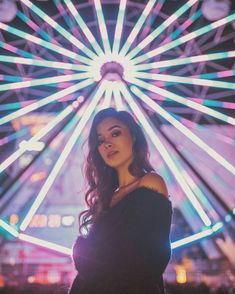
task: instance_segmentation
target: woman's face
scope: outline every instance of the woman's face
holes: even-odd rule
[[[132,162],[133,158],[133,150],[132,152],[133,140],[131,134],[127,126],[123,123],[117,119],[111,117],[105,119],[97,126],[98,146],[98,150],[102,158],[106,164],[116,169],[121,168],[128,167],[131,162]]]

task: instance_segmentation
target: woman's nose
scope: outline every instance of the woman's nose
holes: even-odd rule
[[[109,147],[113,146],[111,145],[113,144],[109,141],[105,141],[105,143],[104,143],[106,148]]]

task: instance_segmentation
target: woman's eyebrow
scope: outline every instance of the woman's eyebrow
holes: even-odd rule
[[[121,128],[121,126],[117,125],[113,125],[115,126],[112,126],[107,130],[110,131],[114,128],[119,127],[117,128]],[[97,135],[98,137],[102,135],[98,133]]]

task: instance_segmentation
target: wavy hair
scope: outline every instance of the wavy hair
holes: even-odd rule
[[[141,128],[132,115],[126,111],[118,111],[113,108],[106,108],[97,113],[93,119],[88,139],[88,155],[85,164],[85,179],[89,187],[85,194],[85,199],[88,209],[83,211],[79,214],[79,231],[81,235],[83,226],[87,232],[92,228],[95,222],[101,215],[105,213],[109,206],[112,196],[118,185],[118,176],[116,170],[105,163],[98,151],[98,144],[97,127],[105,118],[114,118],[125,124],[128,128],[134,140],[133,147],[133,160],[128,169],[131,174],[135,177],[140,178],[147,172],[155,171],[154,170],[149,161],[149,151],[147,141]]]

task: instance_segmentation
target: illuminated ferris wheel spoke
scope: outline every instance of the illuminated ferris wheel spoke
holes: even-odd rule
[[[25,107],[5,116],[1,118],[0,119],[0,125],[4,124],[17,118],[30,112],[40,108],[41,107],[49,104],[53,102],[57,102],[58,99],[82,89],[94,83],[92,79],[88,79],[83,81],[69,87],[42,99]]]
[[[134,55],[135,56],[149,44],[157,37],[167,28],[173,23],[184,13],[193,5],[199,0],[190,0],[181,7],[173,14],[168,18],[159,26],[153,31],[143,40],[132,50],[126,55],[128,59],[133,59]],[[139,58],[135,58],[134,60],[138,59]],[[146,55],[145,53],[144,57]],[[137,63],[139,62],[134,62]]]
[[[170,113],[168,110],[168,112],[180,122],[184,125],[191,129],[198,130],[202,130],[200,131],[206,132],[207,136],[213,136],[213,138],[216,137],[216,139],[224,143],[235,146],[235,140],[230,137],[226,136],[225,135],[214,131],[215,132],[211,132],[211,129],[208,128],[194,122],[190,120],[175,114],[176,113]]]
[[[26,215],[21,224],[20,228],[23,232],[27,228],[33,216],[36,212],[46,196],[49,190],[54,182],[62,167],[67,158],[71,152],[75,144],[79,138],[83,130],[93,113],[105,89],[105,81],[103,81],[97,90],[92,98],[90,103],[86,109],[79,122],[75,128],[72,134],[55,164],[51,172],[44,183],[39,193],[36,197],[35,200]]]
[[[219,112],[201,104],[194,101],[190,101],[183,97],[165,89],[152,85],[151,84],[135,78],[130,78],[129,77],[128,82],[134,83],[133,84],[150,91],[154,93],[158,94],[164,97],[166,97],[166,99],[170,99],[179,103],[187,106],[198,111],[206,114],[216,118],[225,122],[232,125],[235,125],[235,119],[232,117]]]
[[[198,10],[190,17],[177,29],[164,39],[160,44],[161,45],[163,45],[175,39],[184,31],[195,22],[198,18],[202,16],[202,14],[201,10]]]
[[[111,82],[107,81],[105,92],[104,99],[102,106],[103,109],[106,108],[110,107],[111,103],[112,96],[113,92],[113,82]]]
[[[90,64],[91,60],[78,54],[74,53],[74,52],[46,41],[39,38],[31,35],[23,31],[17,29],[13,27],[0,22],[0,29],[4,30],[10,33],[20,37],[23,39],[27,40],[34,43],[51,50],[57,53],[64,55],[68,57],[76,60],[80,62],[82,62],[86,64]]]
[[[137,64],[144,61],[148,59],[156,56],[180,45],[183,44],[212,30],[218,28],[235,20],[235,13],[232,14],[224,18],[214,22],[199,29],[185,35],[171,42],[152,50],[144,54],[137,57],[132,60],[134,64]],[[126,57],[130,58],[129,53]]]
[[[157,113],[159,114],[170,123],[177,129],[193,142],[195,144],[221,165],[231,173],[235,175],[235,167],[230,163],[222,156],[218,153],[205,142],[196,135],[188,128],[175,118],[162,107],[152,100],[148,95],[144,94],[141,90],[134,86],[131,87],[132,92],[151,108]]]
[[[124,110],[123,101],[122,103],[121,93],[119,87],[119,82],[115,82],[113,89],[113,94],[115,103],[117,110]]]
[[[134,40],[139,33],[143,25],[151,11],[156,2],[156,0],[151,0],[149,1],[148,1],[142,13],[137,22],[134,26],[131,32],[122,48],[121,47],[120,54],[125,56],[128,51]]]
[[[213,107],[224,108],[231,109],[235,109],[235,103],[229,102],[218,101],[214,100],[204,99],[195,98],[187,97],[187,99],[200,103],[202,103],[204,105]]]
[[[51,77],[35,79],[33,79],[25,81],[12,83],[2,84],[0,86],[0,92],[2,91],[6,91],[15,89],[19,89],[23,88],[30,87],[45,85],[49,85],[53,84],[55,85],[64,82],[80,80],[83,80],[88,78],[92,78],[91,74],[87,72],[88,73],[80,73],[68,75],[55,76]]]
[[[16,82],[19,82],[27,80],[27,78],[20,76],[4,75],[0,75],[0,81]]]
[[[16,64],[20,64],[31,65],[41,67],[58,69],[62,69],[78,71],[89,71],[90,67],[86,65],[76,64],[62,62],[58,62],[49,60],[38,59],[30,58],[17,57],[5,55],[0,55],[0,62],[11,63]]]
[[[185,193],[188,198],[206,226],[211,226],[211,221],[198,200],[180,172],[177,167],[166,148],[163,144],[150,124],[129,92],[124,84],[122,84],[119,86],[123,96],[126,100],[128,105],[131,109],[133,113],[135,113],[140,123],[143,127],[145,131],[167,165],[182,189]]]
[[[176,66],[182,65],[186,65],[192,63],[197,63],[206,61],[217,60],[235,57],[235,51],[225,51],[227,52],[222,52],[209,54],[205,54],[201,55],[188,57],[184,58],[180,58],[167,60],[157,62],[142,64],[135,65],[135,69],[139,71],[143,70],[147,70],[161,68]]]
[[[143,29],[140,33],[138,37],[138,38],[142,40],[142,39],[147,38],[145,37],[150,34],[148,33],[152,30],[153,22],[155,22],[158,17],[159,17],[161,9],[166,1],[167,0],[159,0],[153,8],[149,19],[147,19],[145,25]],[[151,15],[154,16],[152,19]],[[148,2],[146,6],[150,3]],[[156,2],[155,0],[154,2]]]
[[[64,7],[63,8],[62,1],[60,0],[53,0],[55,6],[58,10],[60,14],[61,15],[68,26],[71,32],[74,32],[72,31],[76,28],[74,28],[74,24],[71,20],[69,14]]]
[[[156,74],[152,73],[140,72],[135,72],[134,76],[138,78],[145,79],[149,80],[149,79],[157,81],[163,81],[177,83],[181,83],[195,85],[213,87],[219,88],[230,89],[234,90],[235,88],[235,84],[230,82],[223,82],[215,80],[205,79],[200,79],[192,77],[184,77],[172,75]]]
[[[221,78],[229,77],[234,76],[235,76],[235,70],[227,70],[223,71],[210,73],[206,73],[198,75],[192,76],[194,79],[194,77],[197,78],[205,78],[209,79],[218,78],[216,79]]]
[[[99,29],[102,39],[104,50],[106,55],[107,54],[111,54],[111,51],[109,39],[107,29],[105,22],[103,13],[102,8],[100,1],[101,0],[94,0],[94,1],[97,17]]]
[[[82,30],[87,39],[90,43],[97,54],[103,56],[104,54],[104,53],[101,48],[97,42],[95,38],[79,13],[73,3],[69,0],[63,0],[69,10],[73,16],[81,30]]]
[[[8,43],[6,43],[0,40],[0,48],[2,48],[6,50],[14,53],[21,56],[28,58],[39,58],[32,54],[16,47]]]
[[[33,136],[27,141],[25,147],[29,146],[34,143],[39,141],[46,135],[56,126],[70,114],[73,110],[72,106],[69,105],[54,118],[44,127],[41,129]],[[27,151],[27,148],[22,148],[22,146],[21,146],[13,153],[0,164],[0,174],[13,163],[22,155]]]
[[[34,22],[30,19],[24,14],[18,10],[17,12],[17,16],[32,29],[37,33],[44,39],[49,42],[51,42],[55,43],[60,46],[62,45],[57,42],[57,41],[48,34],[40,27]]]
[[[2,146],[9,143],[9,142],[13,141],[18,140],[23,136],[25,136],[28,132],[28,128],[25,128],[21,129],[15,133],[9,135],[1,138],[0,141],[0,146]]]
[[[21,0],[22,4],[23,3],[29,8],[44,21],[48,24],[66,39],[75,46],[83,52],[89,57],[92,59],[96,56],[96,55],[81,42],[65,29],[58,23],[55,21],[34,4],[28,0]]]
[[[112,53],[116,54],[119,52],[120,46],[120,42],[123,28],[125,13],[126,8],[126,4],[127,0],[120,0],[118,15],[116,23],[115,33],[114,38],[113,44]]]

